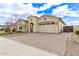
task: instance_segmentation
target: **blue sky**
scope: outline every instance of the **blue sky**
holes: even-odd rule
[[[35,15],[39,17],[43,15],[57,16],[62,18],[64,22],[68,25],[79,25],[79,3],[10,3],[12,4],[6,3],[0,3],[0,24],[4,24],[5,23],[8,21],[13,21],[18,18],[26,19],[29,15]]]

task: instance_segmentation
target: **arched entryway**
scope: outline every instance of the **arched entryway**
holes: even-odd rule
[[[33,30],[33,25],[35,24],[31,23],[30,24],[30,31],[32,34]]]

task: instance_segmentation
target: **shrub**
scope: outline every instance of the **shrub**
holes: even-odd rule
[[[76,33],[78,36],[79,39],[79,30],[77,30]]]
[[[17,33],[22,33],[22,31],[17,31]]]
[[[16,32],[16,28],[13,28],[12,32]]]
[[[11,31],[9,34],[13,34]]]
[[[78,31],[77,29],[76,34],[79,34],[79,30]]]

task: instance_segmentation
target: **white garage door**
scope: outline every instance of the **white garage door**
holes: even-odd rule
[[[56,33],[56,26],[54,24],[51,24],[47,25],[39,25],[39,32],[43,32],[52,33]]]

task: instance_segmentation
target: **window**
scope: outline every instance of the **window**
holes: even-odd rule
[[[52,23],[50,24],[54,24],[56,23]]]
[[[22,30],[22,26],[19,26],[19,30]]]

